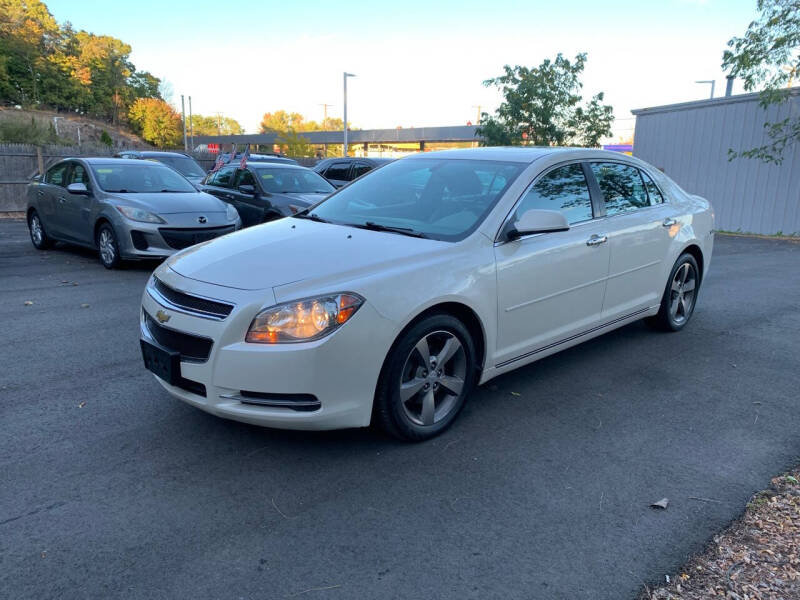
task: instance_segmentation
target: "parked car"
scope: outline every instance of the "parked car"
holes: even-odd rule
[[[206,173],[199,163],[193,158],[187,154],[177,152],[128,150],[116,153],[114,157],[121,158],[152,160],[160,162],[176,170],[194,184],[200,183],[204,178]]]
[[[60,161],[48,169],[43,177],[28,185],[27,218],[31,239],[36,248],[44,249],[59,241],[98,249],[102,264],[108,268],[116,267],[124,259],[162,258],[196,243],[218,237],[241,227],[241,222],[235,209],[211,195],[199,191],[181,175],[165,165],[151,161],[105,158],[74,158]]]
[[[324,159],[314,166],[313,170],[324,177],[337,188],[341,187],[353,180],[379,167],[392,162],[397,159],[387,158],[357,158],[344,157],[340,158],[334,158]]]
[[[321,200],[334,191],[333,186],[320,176],[309,169],[289,164],[269,163],[248,162],[247,168],[241,169],[236,162],[208,175],[200,188],[235,207],[245,227],[269,221],[294,214]]]
[[[274,154],[248,154],[248,162],[266,162],[284,164],[299,165],[299,163],[295,160],[282,155]],[[241,157],[241,153],[238,153],[232,162],[231,157],[229,152],[222,154],[223,164],[235,164],[238,158]]]
[[[657,169],[640,160],[604,150],[530,148],[466,149],[414,155],[386,166],[336,192],[309,211],[240,232],[171,257],[155,271],[143,294],[141,337],[145,364],[172,395],[218,416],[265,426],[298,429],[327,429],[366,426],[373,420],[399,439],[422,440],[438,434],[452,424],[475,385],[641,318],[666,331],[681,331],[691,319],[712,255],[714,218],[710,202],[686,192]],[[156,321],[157,314],[170,319],[168,331]],[[210,298],[216,304],[212,314],[205,313]]]

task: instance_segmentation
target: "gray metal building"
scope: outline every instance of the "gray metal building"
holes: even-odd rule
[[[800,118],[800,87],[790,89],[787,102],[764,109],[758,104],[759,94],[747,94],[634,110],[636,121],[633,154],[661,169],[687,191],[705,197],[711,201],[715,209],[717,229],[764,234],[800,235],[800,142],[786,148],[782,165],[767,164],[757,159],[728,159],[728,149],[743,150],[762,145],[768,141],[763,128],[764,122],[776,122],[789,117]]]

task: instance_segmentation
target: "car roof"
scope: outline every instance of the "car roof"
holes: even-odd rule
[[[579,159],[583,158],[614,159],[632,159],[622,153],[592,148],[559,147],[514,146],[516,147],[487,147],[456,149],[422,153],[410,155],[402,160],[415,160],[427,158],[464,159],[526,163],[528,164],[547,156],[560,155],[566,160],[573,158]]]
[[[100,164],[111,165],[128,164],[141,166],[145,164],[157,164],[152,161],[143,161],[140,159],[132,159],[108,157],[69,157],[64,160],[81,160],[91,165],[102,165]],[[162,163],[156,163],[161,167]]]
[[[247,167],[252,168],[258,167],[259,168],[270,168],[310,170],[312,170],[301,165],[293,163],[273,162],[266,162],[268,161],[261,162],[255,161],[252,163],[248,162]]]

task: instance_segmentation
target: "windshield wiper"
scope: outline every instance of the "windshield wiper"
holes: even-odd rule
[[[329,223],[329,221],[319,216],[315,213],[308,213],[308,209],[306,209],[297,213],[292,217],[306,219],[322,223]]]
[[[379,231],[395,233],[412,237],[423,238],[427,238],[428,236],[421,232],[408,228],[390,226],[384,225],[370,221],[368,221],[362,224],[354,224],[351,226],[374,231]]]

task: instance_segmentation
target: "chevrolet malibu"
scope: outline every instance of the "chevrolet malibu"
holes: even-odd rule
[[[657,169],[635,158],[598,150],[539,148],[484,148],[420,154],[387,165],[297,215],[254,227],[177,253],[158,268],[146,286],[141,314],[141,346],[145,364],[170,394],[213,415],[258,425],[297,429],[327,429],[366,426],[373,422],[400,439],[417,441],[435,436],[453,423],[475,385],[644,317],[659,330],[680,331],[691,319],[703,279],[708,272],[713,244],[713,213],[708,201],[687,193]]]
[[[38,249],[47,249],[57,241],[98,249],[101,263],[108,269],[116,267],[125,259],[162,258],[191,245],[223,235],[242,227],[236,210],[213,196],[199,191],[186,179],[171,168],[156,162],[128,159],[82,158],[62,160],[48,169],[43,177],[28,186],[27,219],[32,243]]]

